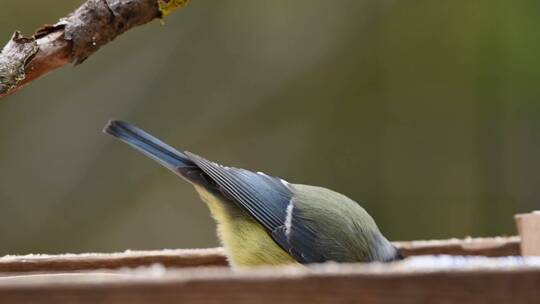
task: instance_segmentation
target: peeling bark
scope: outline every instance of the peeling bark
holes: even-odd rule
[[[2,51],[0,58],[0,94],[7,92],[18,84],[21,80],[25,78],[25,64],[38,52],[39,48],[35,40],[22,37],[21,32],[16,32]]]
[[[188,0],[88,0],[75,11],[54,25],[48,25],[38,29],[34,36],[27,38],[16,32],[0,53],[0,99],[12,94],[31,81],[44,75],[51,71],[69,63],[80,64],[100,48],[131,28],[148,23],[154,19],[167,15],[174,9],[181,7],[186,4]]]

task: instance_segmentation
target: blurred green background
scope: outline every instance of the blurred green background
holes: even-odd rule
[[[100,132],[107,120],[113,117],[131,121],[180,148],[189,150],[225,164],[263,171],[296,182],[319,185],[342,192],[362,203],[390,239],[401,240],[515,234],[513,214],[538,208],[540,196],[540,85],[540,36],[539,1],[466,0],[438,1],[343,0],[337,1],[299,0],[204,1],[195,0],[185,9],[170,16],[163,27],[158,21],[124,34],[80,66],[60,69],[0,103],[0,254],[77,252],[217,246],[214,222],[190,186],[142,155]],[[17,28],[28,34],[44,23],[52,23],[78,6],[83,0],[45,1],[3,1],[0,13],[0,38],[4,43]]]

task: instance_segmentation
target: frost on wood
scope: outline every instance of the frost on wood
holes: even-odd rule
[[[23,38],[20,32],[16,32],[0,54],[0,94],[5,93],[18,84],[21,80],[25,78],[25,65],[38,51],[38,45],[34,38]]]
[[[52,255],[34,254],[19,256],[8,256],[0,257],[0,276],[4,273],[19,272],[54,271],[66,271],[100,269],[115,269],[123,267],[137,267],[155,264],[161,264],[167,267],[173,267],[177,268],[182,267],[207,266],[225,266],[227,263],[222,249],[218,248],[211,249],[193,249],[171,250],[147,251],[134,251],[128,250],[121,253],[96,253]]]
[[[281,267],[259,267],[237,271],[222,267],[170,269],[158,264],[133,269],[107,270],[96,268],[88,272],[47,272],[23,274],[17,273],[0,276],[0,297],[3,303],[194,303],[292,303],[362,303],[395,304],[440,303],[451,304],[538,303],[538,285],[540,281],[540,258],[511,257],[497,258],[438,256],[422,256],[391,263],[345,264],[330,263],[313,265],[306,267],[293,266]]]

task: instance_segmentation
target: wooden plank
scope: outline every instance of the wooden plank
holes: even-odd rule
[[[288,267],[234,272],[226,268],[213,269],[203,268],[174,271],[152,270],[148,273],[138,272],[115,275],[97,274],[57,276],[28,279],[18,277],[0,280],[0,303],[134,303],[264,303],[318,303],[413,304],[431,303],[458,304],[537,303],[540,296],[540,259],[532,266],[509,266],[507,261],[487,263],[486,267],[463,267],[431,268],[439,263],[436,259],[432,265],[417,267],[413,257],[413,262],[401,262],[384,265],[377,264],[365,265],[322,265],[315,267]]]
[[[0,273],[28,272],[77,271],[103,269],[114,269],[124,267],[138,267],[158,263],[168,267],[220,266],[226,266],[226,260],[223,250],[219,248],[212,249],[178,250],[150,251],[133,251],[121,253],[103,254],[84,254],[50,255],[8,256],[0,258]],[[519,247],[520,241],[518,237],[500,237],[496,238],[476,238],[427,241],[398,242],[394,243],[403,251],[405,256],[427,255],[436,254],[463,255],[503,256],[512,255],[519,255]]]
[[[519,214],[515,216],[517,227],[522,240],[521,245],[521,254],[525,256],[540,256],[540,211],[536,211],[531,213],[525,214]]]
[[[442,254],[449,255],[478,256],[498,257],[520,255],[520,238],[515,236],[510,237],[475,238],[439,240],[398,242],[395,243],[405,256],[430,255]]]
[[[136,267],[154,264],[158,263],[167,267],[175,267],[179,268],[201,266],[224,266],[227,264],[222,248],[213,248],[211,249],[194,249],[172,250],[150,251],[129,251],[121,253],[100,254],[102,253],[79,254],[45,255],[9,256],[0,257],[0,273],[23,272],[42,272],[65,271],[74,271],[104,269],[115,269],[125,267]]]

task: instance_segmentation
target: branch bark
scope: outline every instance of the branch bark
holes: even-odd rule
[[[48,73],[69,63],[80,64],[100,48],[131,28],[145,24],[157,18],[161,18],[171,13],[174,9],[184,6],[189,0],[88,0],[76,10],[54,25],[47,25],[37,30],[31,38],[24,38],[21,33],[17,31],[5,46],[0,54],[0,99],[7,97],[32,81]]]

